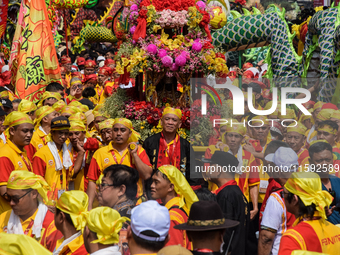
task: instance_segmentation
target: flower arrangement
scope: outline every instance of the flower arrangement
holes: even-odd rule
[[[197,72],[207,75],[211,74],[224,77],[228,72],[224,55],[221,50],[212,46],[209,28],[210,14],[213,16],[213,12],[203,1],[185,0],[182,1],[172,0],[133,0],[132,4],[126,13],[130,26],[128,30],[127,39],[121,46],[116,57],[117,72],[121,74],[125,72],[129,72],[131,77],[135,77],[140,73],[145,71],[164,72],[168,77],[177,76],[180,74],[190,74]]]

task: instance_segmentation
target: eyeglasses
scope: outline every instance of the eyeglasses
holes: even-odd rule
[[[283,189],[280,193],[281,197],[284,198],[284,195],[287,194],[288,196],[289,192],[284,192]]]
[[[113,186],[111,187],[115,186],[112,184],[102,183],[97,187],[99,187],[99,191],[100,190],[104,189],[104,187],[108,187]]]
[[[21,201],[19,200],[21,199],[34,190],[32,188],[31,190],[24,194],[23,196],[19,197],[19,198],[10,196],[6,193],[4,194],[4,198],[9,202],[13,201],[16,205],[17,204]]]
[[[83,87],[83,85],[78,85],[74,87],[77,89],[82,89]]]

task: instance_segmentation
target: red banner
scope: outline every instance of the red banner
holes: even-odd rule
[[[35,102],[39,101],[40,97],[44,91],[44,88],[50,83],[56,81],[61,81],[60,70],[50,25],[47,13],[46,5],[44,0],[22,0],[15,34],[13,40],[9,63],[12,74],[12,84],[15,84],[15,94],[20,98],[24,98]]]
[[[0,38],[2,38],[5,32],[6,28],[7,18],[8,4],[8,0],[0,0]]]

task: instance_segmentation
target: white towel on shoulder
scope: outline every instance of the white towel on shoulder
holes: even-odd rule
[[[61,161],[58,151],[58,150],[54,142],[52,141],[50,142],[47,143],[47,144],[54,158],[55,163],[56,167],[56,170],[59,171],[63,169],[64,166],[66,168],[64,169],[69,169],[73,164],[72,160],[71,159],[70,153],[67,147],[66,143],[64,143],[62,147],[63,157],[63,161]]]

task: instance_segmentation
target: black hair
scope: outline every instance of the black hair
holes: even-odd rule
[[[208,188],[204,187],[201,188],[194,191],[200,202],[201,201],[216,201],[217,203],[216,195],[211,192]]]
[[[303,217],[307,216],[308,218],[312,219],[316,210],[316,206],[313,202],[311,205],[307,206],[305,206],[303,202],[300,198],[301,197],[297,196],[298,200],[299,210],[299,217]],[[294,195],[293,193],[289,192],[288,192],[287,196],[287,200],[290,204],[292,202]]]
[[[96,95],[96,92],[94,88],[92,87],[88,87],[84,89],[82,93],[82,95],[84,98],[88,98],[93,97]]]
[[[3,87],[0,87],[0,92],[7,91],[7,89]]]
[[[85,98],[82,99],[78,101],[84,105],[88,106],[89,110],[93,110],[94,109],[94,105],[89,99]]]
[[[15,103],[21,104],[19,103],[23,100],[21,99],[14,99],[12,102],[12,104]]]
[[[125,193],[127,197],[128,198],[132,200],[136,199],[137,189],[137,183],[139,179],[139,174],[137,170],[131,167],[124,165],[119,164],[115,164],[110,166],[105,169],[103,173],[105,177],[106,176],[109,177],[114,187],[120,187],[121,185],[125,185],[126,189]]]
[[[310,158],[313,158],[313,155],[316,153],[323,152],[321,151],[327,150],[331,152],[332,154],[332,147],[329,143],[323,142],[318,142],[314,144],[309,147],[309,150],[308,148]]]
[[[163,173],[158,169],[154,172],[154,175],[158,174],[159,172],[163,178],[164,179],[168,181],[169,182],[171,182],[165,174]]]
[[[46,91],[52,92],[56,92],[62,90],[64,90],[64,87],[60,84],[56,82],[51,82],[53,83],[48,84],[46,88]]]
[[[152,241],[146,240],[142,238],[137,236],[132,230],[132,236],[137,245],[141,247],[142,248],[149,250],[153,252],[157,252],[164,247],[166,242],[165,243],[166,238],[164,241]],[[152,237],[159,237],[159,235],[153,231],[151,230],[145,230],[147,231],[142,231],[141,234]]]
[[[63,212],[65,216],[66,221],[73,226],[74,226],[74,224],[69,214],[64,212]],[[58,215],[61,211],[61,210],[56,207],[56,215]]]
[[[264,153],[265,156],[271,153],[275,153],[277,149],[279,149],[281,147],[285,147],[289,148],[290,146],[286,143],[282,141],[276,140],[272,141],[268,144],[268,145]]]
[[[337,130],[338,132],[338,125],[335,121],[329,120],[325,120],[319,123],[318,124],[318,128],[321,128],[327,125],[331,127],[331,128]]]

